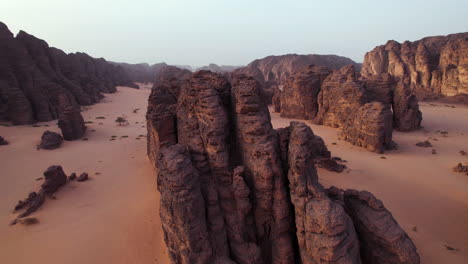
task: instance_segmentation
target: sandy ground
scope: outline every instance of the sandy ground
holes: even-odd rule
[[[150,164],[146,156],[146,137],[136,138],[140,135],[146,135],[145,115],[149,90],[138,90],[127,88],[119,88],[119,92],[106,96],[102,103],[90,107],[82,113],[86,121],[92,121],[86,133],[87,141],[64,142],[61,148],[54,150],[35,150],[44,130],[59,131],[55,121],[40,123],[41,127],[22,126],[16,127],[0,127],[0,134],[9,141],[10,145],[0,147],[0,263],[10,264],[35,263],[168,263],[159,217],[159,194],[156,190],[156,181]],[[31,191],[38,189],[41,182],[36,180],[48,166],[54,164],[61,164],[67,174],[86,172],[90,173],[90,180],[82,183],[74,182],[69,183],[56,193],[57,200],[47,200],[43,207],[31,216],[39,218],[40,224],[28,226],[9,226],[8,224],[13,217],[12,209],[18,200],[23,198]],[[117,116],[126,116],[130,123],[128,126],[117,126],[114,121]],[[109,141],[112,135],[117,135],[116,141]],[[135,108],[141,109],[136,113],[132,113]],[[99,115],[106,119],[96,119]]]
[[[159,208],[159,194],[156,190],[156,180],[146,155],[146,138],[135,139],[140,135],[146,135],[144,116],[149,92],[148,88],[141,90],[120,88],[118,93],[106,96],[104,102],[93,106],[83,112],[84,119],[94,123],[88,124],[87,141],[65,142],[59,150],[35,150],[43,130],[59,131],[54,122],[40,123],[41,127],[22,126],[18,127],[0,127],[0,134],[12,144],[0,147],[0,263],[168,263],[158,212]],[[318,169],[322,184],[371,191],[385,203],[402,226],[414,240],[422,257],[422,263],[468,263],[468,176],[452,172],[451,168],[459,162],[468,162],[468,156],[461,156],[458,152],[462,150],[468,151],[468,107],[458,106],[454,108],[439,104],[423,103],[421,107],[424,118],[422,130],[410,133],[394,133],[394,139],[399,145],[399,149],[383,154],[372,153],[337,139],[337,129],[311,125],[315,133],[323,137],[333,155],[338,156],[348,161],[349,172],[340,174]],[[51,164],[61,164],[67,174],[86,172],[90,174],[91,180],[83,183],[71,182],[57,193],[57,200],[48,200],[38,212],[32,215],[40,220],[39,224],[28,226],[8,226],[9,221],[13,218],[12,207],[30,191],[37,189],[40,183],[34,180]],[[272,113],[272,121],[275,128],[287,126],[291,120],[280,118],[278,113]],[[429,138],[438,154],[431,154],[432,148],[415,147],[415,143]],[[125,115],[131,125],[119,127],[114,122],[116,117]],[[437,130],[449,131],[447,137],[437,134]],[[110,141],[111,135],[116,135],[118,140]],[[132,112],[135,108],[140,108],[137,114]],[[101,115],[106,119],[95,119]]]
[[[310,124],[314,132],[324,139],[333,155],[348,161],[349,173],[334,173],[319,168],[320,181],[327,187],[333,185],[343,188],[351,188],[370,191],[384,202],[385,206],[389,209],[400,224],[414,241],[421,255],[422,263],[429,264],[449,263],[454,264],[468,263],[468,175],[452,172],[452,168],[459,162],[468,163],[468,156],[461,156],[458,151],[463,150],[468,151],[468,107],[459,105],[455,106],[436,103],[421,103],[424,129],[409,133],[394,132],[394,139],[399,145],[399,149],[381,154],[372,153],[343,141],[338,140],[336,129]],[[282,118],[276,113],[272,113],[272,123],[275,128],[288,126],[290,119]],[[423,148],[415,146],[415,143],[429,139],[434,148]],[[443,137],[437,130],[448,131],[448,137]],[[437,155],[432,155],[432,149],[436,149]],[[456,250],[447,250],[447,245]]]

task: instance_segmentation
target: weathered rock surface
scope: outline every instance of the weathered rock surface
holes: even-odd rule
[[[395,146],[392,140],[392,113],[389,107],[386,106],[379,102],[373,102],[365,104],[357,109],[357,112],[344,124],[340,133],[341,138],[352,143],[352,144],[363,147],[373,152],[382,153],[387,149],[391,149]]]
[[[115,86],[120,85],[128,86],[132,83],[122,68],[108,63],[103,59],[95,59],[84,53],[65,54],[62,50],[49,47],[46,42],[33,36],[21,30],[15,38],[4,23],[0,23],[0,121],[10,121],[15,125],[28,124],[37,121],[49,121],[58,118],[59,114],[65,107],[71,106],[95,104],[103,97],[102,93],[112,93],[116,91]]]
[[[383,203],[370,193],[366,191],[346,190],[344,193],[344,203],[353,221],[360,241],[361,249],[361,257],[364,263],[380,263],[384,264],[399,263],[411,264],[414,263],[420,263],[420,259],[415,246],[404,230],[397,223],[390,212],[384,207]]]
[[[284,82],[295,73],[307,66],[313,64],[313,65],[326,67],[330,69],[338,69],[346,65],[353,64],[359,69],[361,65],[348,58],[334,55],[317,55],[315,54],[307,55],[287,54],[289,55],[275,56],[269,56],[262,59],[258,59],[252,62],[245,67],[233,71],[238,74],[245,74],[253,77],[260,83],[265,95],[267,103],[271,103],[272,96],[281,83]]]
[[[20,218],[26,217],[38,210],[43,204],[45,200],[45,191],[41,189],[38,193],[32,191],[24,201],[18,201],[18,203],[13,210],[18,211],[24,209],[26,209],[17,217]],[[16,224],[16,222],[12,222],[12,224]]]
[[[318,181],[318,176],[314,164],[312,151],[314,146],[312,144],[314,135],[309,127],[303,123],[296,122],[292,122],[290,128],[291,132],[289,144],[289,165],[290,167],[288,175],[291,200],[294,206],[296,226],[296,231],[302,263],[360,263],[359,244],[353,223],[342,206],[330,200],[323,188]]]
[[[392,140],[392,113],[390,109],[390,105],[384,105],[381,101],[389,100],[388,98],[377,96],[376,93],[368,94],[366,90],[366,83],[359,79],[359,73],[355,72],[353,66],[346,66],[327,77],[318,96],[319,110],[314,120],[315,123],[333,127],[341,128],[340,137],[345,140],[373,151],[380,153],[386,149],[390,149],[394,147]],[[373,98],[380,100],[370,102]]]
[[[148,106],[148,156],[158,172],[158,189],[161,193],[161,219],[170,258],[173,263],[240,263],[245,264],[276,263],[361,263],[360,240],[351,217],[344,208],[344,201],[330,198],[318,181],[315,165],[317,159],[330,158],[330,154],[321,138],[313,134],[310,128],[302,123],[291,123],[290,127],[274,130],[271,124],[268,109],[263,97],[260,84],[253,78],[235,74],[229,76],[229,80],[221,75],[206,71],[199,71],[181,83],[179,96],[175,97],[165,89],[153,90]],[[161,125],[165,119],[170,120],[170,129]],[[397,249],[396,254],[405,255]]]
[[[408,79],[401,79],[396,85],[393,92],[393,99],[392,103],[393,115],[393,125],[396,130],[405,132],[410,131],[416,130],[420,128],[422,119],[422,114],[419,109],[419,105],[416,96],[410,89],[408,83]]]
[[[44,173],[45,181],[41,186],[42,190],[44,190],[46,194],[51,194],[57,191],[62,185],[66,184],[67,180],[67,177],[63,170],[61,166],[57,165],[53,165],[48,168]]]
[[[460,33],[445,36],[427,37],[417,41],[412,42],[406,41],[401,44],[392,40],[387,42],[385,45],[379,46],[370,52],[366,53],[361,72],[364,76],[377,75],[384,73],[388,73],[400,79],[408,79],[411,90],[415,92],[421,99],[428,95],[434,95],[452,96],[464,94],[468,94],[468,33]]]
[[[48,130],[46,131],[45,131],[41,137],[41,142],[38,146],[39,149],[43,149],[50,150],[55,149],[60,147],[63,141],[63,137],[59,134],[55,132],[52,132]]]
[[[45,202],[46,196],[50,196],[54,193],[61,187],[67,183],[67,177],[64,172],[61,166],[57,165],[50,166],[43,174],[45,182],[42,184],[40,190],[36,192],[30,192],[27,198],[23,200],[18,201],[17,205],[14,208],[14,212],[22,210],[24,211],[18,215],[17,218],[9,224],[14,225],[20,222],[20,218],[26,217],[38,210],[43,204]]]
[[[280,95],[280,103],[281,117],[311,120],[316,117],[318,110],[318,105],[317,98],[324,80],[331,72],[330,70],[324,67],[318,67],[311,65],[309,65],[296,73],[279,85]]]
[[[4,139],[4,138],[0,136],[0,145],[7,145],[10,143]]]
[[[83,137],[86,131],[86,127],[82,116],[79,109],[72,107],[68,107],[59,115],[58,125],[62,132],[63,138],[70,141],[79,139]]]

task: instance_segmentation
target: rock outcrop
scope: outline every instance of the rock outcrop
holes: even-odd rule
[[[166,90],[154,88],[149,103],[147,116],[148,132],[148,156],[158,172],[158,189],[161,193],[161,218],[166,243],[172,263],[236,263],[249,264],[272,263],[365,263],[354,219],[345,209],[345,203],[329,197],[328,192],[320,185],[315,165],[316,159],[330,155],[323,142],[305,123],[293,122],[289,127],[276,130],[272,128],[268,107],[263,98],[261,85],[254,78],[235,74],[228,79],[218,74],[206,71],[199,71],[181,83],[179,96],[175,97]],[[385,253],[403,256],[409,252],[384,247]],[[393,263],[420,263],[397,261]],[[383,232],[385,237],[393,235]],[[382,230],[371,230],[376,233]],[[412,252],[417,255],[416,248]]]
[[[4,139],[4,138],[0,136],[0,145],[7,145],[10,143]]]
[[[63,137],[59,134],[55,132],[52,132],[48,130],[46,131],[45,131],[41,137],[41,142],[38,146],[38,149],[43,149],[50,150],[55,149],[60,147],[63,141]]]
[[[319,110],[314,120],[315,123],[328,126],[340,128],[340,137],[345,140],[373,151],[380,153],[387,149],[393,148],[392,135],[393,125],[391,108],[388,102],[386,105],[379,101],[387,102],[390,98],[373,95],[366,90],[367,85],[366,82],[359,78],[359,73],[355,72],[353,66],[346,66],[330,75],[323,83],[318,98]],[[373,99],[378,99],[378,101],[370,101]]]
[[[96,103],[103,97],[102,93],[112,93],[116,91],[115,86],[120,85],[129,86],[133,84],[121,67],[110,64],[103,59],[95,59],[84,53],[67,54],[58,49],[49,47],[46,42],[33,36],[21,30],[15,38],[4,23],[0,23],[0,121],[10,121],[15,125],[27,124],[39,121],[49,121],[58,118],[59,114],[64,108],[69,106],[88,105]]]
[[[440,95],[445,96],[468,95],[468,33],[461,33],[444,36],[428,37],[412,42],[406,41],[401,44],[393,40],[389,41],[384,45],[380,46],[369,52],[365,56],[361,72],[364,76],[379,75],[383,73],[388,73],[400,79],[408,79],[410,89],[422,99],[428,95]]]
[[[85,123],[83,118],[79,110],[79,109],[72,107],[68,107],[59,115],[58,125],[62,132],[63,138],[70,141],[79,139],[83,137],[85,133],[86,129]]]
[[[269,56],[252,62],[245,67],[233,71],[238,74],[245,74],[254,77],[260,84],[264,92],[266,102],[271,103],[272,98],[274,91],[278,88],[280,84],[288,80],[293,74],[307,66],[312,64],[318,66],[326,67],[330,69],[338,69],[346,65],[352,64],[359,69],[361,65],[348,58],[334,55],[317,55],[315,54],[307,55],[287,54],[289,55],[275,56]]]
[[[399,263],[419,263],[420,259],[414,244],[403,229],[397,223],[390,212],[384,207],[383,203],[372,194],[366,191],[346,190],[344,193],[344,200],[345,206],[350,215],[353,220],[359,239],[361,248],[361,256],[364,263],[380,263],[384,264]]]
[[[280,109],[281,117],[302,119],[307,120],[311,120],[316,117],[318,110],[318,104],[317,99],[319,91],[320,93],[322,83],[331,72],[330,70],[324,67],[317,67],[310,65],[294,74],[283,83],[280,84],[278,89],[280,92]]]

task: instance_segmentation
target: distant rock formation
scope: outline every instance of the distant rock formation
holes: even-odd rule
[[[329,194],[319,182],[314,163],[317,158],[330,155],[322,140],[314,135],[310,127],[300,122],[292,122],[289,127],[276,130],[272,128],[268,108],[262,95],[261,85],[254,78],[235,74],[230,76],[229,80],[221,75],[207,71],[199,71],[181,83],[179,95],[175,97],[166,90],[156,91],[154,87],[150,98],[147,115],[148,141],[148,157],[158,173],[158,189],[161,193],[161,220],[170,259],[174,263],[240,263],[244,264],[279,263],[373,263],[363,261],[389,255],[394,264],[418,264],[419,260],[416,249],[406,234],[391,217],[384,207],[367,208],[365,203],[357,210],[352,203],[353,215],[349,212],[343,199],[339,200]],[[371,218],[376,225],[366,224],[367,230],[362,229],[364,219],[376,211],[386,219]],[[382,240],[375,246],[368,242],[378,236]],[[394,241],[395,235],[404,243],[399,247]],[[361,242],[367,247],[362,249]]]
[[[359,69],[361,65],[348,58],[334,55],[318,55],[314,54],[308,55],[286,54],[288,55],[276,56],[269,56],[262,59],[258,59],[252,62],[245,67],[233,71],[238,74],[245,74],[254,77],[260,84],[264,91],[267,102],[271,103],[274,92],[279,86],[282,83],[295,73],[303,68],[312,64],[318,66],[326,67],[330,69],[337,69],[350,64]]]
[[[444,36],[428,37],[412,42],[406,41],[401,44],[392,40],[387,42],[385,45],[379,46],[370,52],[366,53],[361,72],[364,76],[379,75],[383,73],[388,73],[400,79],[407,79],[411,90],[414,92],[422,99],[429,95],[455,96],[458,95],[468,95],[468,32]]]
[[[48,130],[46,130],[41,137],[41,142],[38,146],[38,149],[43,149],[50,150],[55,149],[60,147],[63,141],[63,137],[59,134],[55,132],[52,132]]]
[[[64,139],[70,141],[79,139],[83,137],[85,133],[86,128],[83,117],[78,109],[73,107],[69,107],[62,111],[59,117],[58,124],[59,128],[61,129],[62,133]]]
[[[234,66],[222,65],[220,66],[216,64],[212,63],[211,63],[207,66],[205,66],[197,68],[196,71],[205,70],[214,72],[218,73],[222,73],[231,72],[241,67],[242,66]]]
[[[62,50],[49,47],[46,42],[33,36],[21,30],[15,38],[4,23],[0,23],[0,121],[10,121],[15,125],[27,124],[39,121],[49,121],[57,118],[62,110],[67,106],[90,105],[96,103],[103,97],[102,93],[112,93],[116,91],[115,86],[119,85],[132,86],[133,84],[122,68],[110,64],[103,59],[95,59],[84,53],[65,54]]]
[[[127,75],[132,81],[137,82],[144,83],[153,82],[159,70],[168,65],[165,63],[157,63],[150,66],[148,63],[144,63],[134,64],[126,63],[110,62],[110,63],[121,67],[125,71]]]

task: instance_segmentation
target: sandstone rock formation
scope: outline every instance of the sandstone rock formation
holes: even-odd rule
[[[148,133],[148,156],[158,172],[158,189],[161,193],[161,218],[166,243],[172,263],[240,263],[244,264],[277,263],[366,263],[360,249],[360,239],[353,216],[346,211],[344,200],[331,199],[319,182],[314,163],[318,157],[331,157],[323,142],[305,123],[293,122],[289,127],[275,130],[271,126],[269,111],[262,95],[261,85],[254,78],[235,74],[228,79],[218,74],[206,71],[199,71],[181,84],[179,96],[175,97],[164,89],[153,90],[149,103],[147,115]],[[395,248],[383,247],[384,254],[403,256],[410,251],[399,251],[409,249],[417,256],[416,248]],[[384,244],[392,238],[393,233],[383,233]],[[392,222],[389,230],[399,229],[397,222]],[[381,231],[378,226],[369,231],[380,235]],[[393,263],[419,263],[419,261],[410,262],[397,261]],[[381,247],[369,249],[380,251]]]
[[[344,200],[345,206],[350,215],[353,220],[360,242],[361,248],[361,256],[364,263],[380,263],[384,264],[399,263],[419,263],[420,259],[415,246],[404,230],[400,228],[390,212],[384,207],[383,203],[370,193],[365,191],[347,190],[344,193]]]
[[[83,137],[86,130],[86,126],[85,125],[84,120],[79,110],[73,107],[68,107],[59,115],[58,125],[62,132],[63,138],[70,141],[79,139]]]
[[[381,102],[376,101],[370,102],[376,95],[369,94],[366,89],[366,83],[359,79],[359,73],[355,72],[353,66],[346,66],[330,75],[323,83],[318,98],[319,110],[314,120],[315,123],[328,126],[341,128],[340,137],[345,140],[373,151],[380,153],[386,149],[390,149],[394,147],[392,140],[392,113],[390,109],[390,105],[385,105]],[[384,97],[379,100],[383,101],[390,100]]]
[[[95,59],[84,53],[65,54],[62,50],[49,47],[46,42],[33,36],[21,30],[15,38],[4,23],[0,23],[0,121],[11,121],[14,125],[27,124],[37,121],[49,121],[57,118],[62,109],[69,106],[88,105],[96,103],[103,97],[102,93],[110,93],[115,92],[115,85],[132,85],[131,81],[121,67],[112,65],[103,59]]]
[[[307,55],[287,54],[289,55],[275,56],[269,56],[252,62],[245,67],[233,71],[238,74],[245,74],[254,77],[260,84],[264,91],[267,103],[271,103],[272,97],[276,89],[291,76],[298,71],[309,65],[313,64],[313,65],[326,67],[330,69],[338,69],[346,65],[352,64],[358,68],[360,68],[360,64],[356,63],[349,58],[332,55],[317,55],[315,54]]]
[[[430,95],[454,96],[463,94],[468,96],[468,33],[461,33],[444,36],[428,37],[412,42],[406,41],[401,44],[392,40],[387,42],[385,45],[379,46],[366,54],[361,72],[364,76],[377,75],[384,73],[388,73],[400,79],[408,79],[411,90],[417,94],[420,98]]]
[[[320,93],[322,83],[331,72],[330,70],[324,67],[314,67],[313,65],[309,65],[293,75],[279,86],[280,94],[280,109],[281,117],[311,120],[316,117],[318,110],[318,104],[317,99],[319,91]]]
[[[59,134],[55,132],[52,132],[48,130],[46,131],[45,131],[41,137],[41,142],[38,146],[38,149],[43,149],[50,150],[55,149],[60,147],[63,141],[63,137]]]
[[[4,139],[4,138],[0,136],[0,145],[7,145],[10,143]]]

